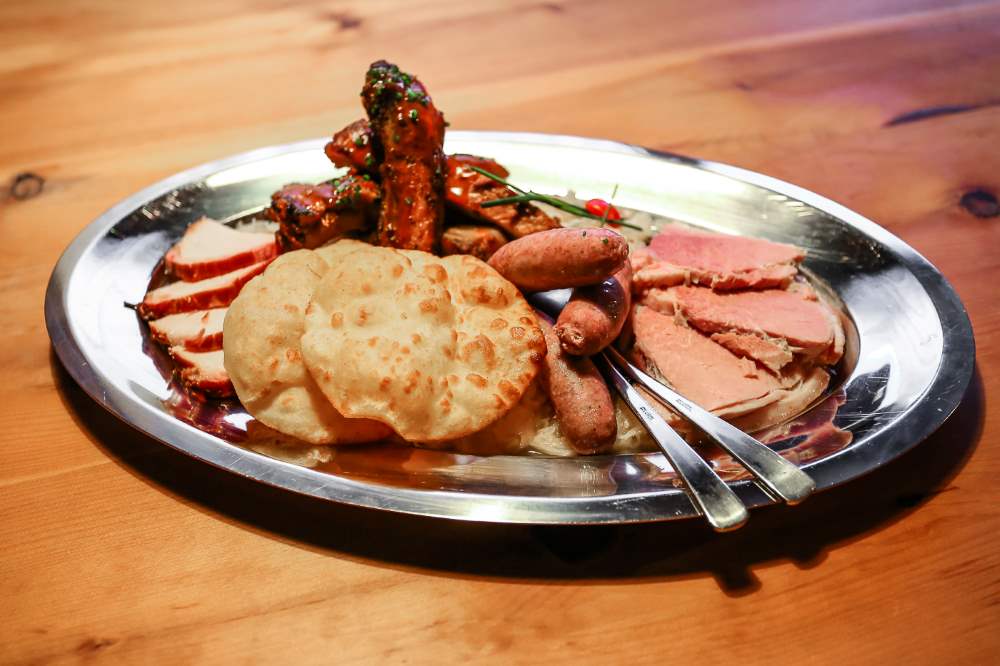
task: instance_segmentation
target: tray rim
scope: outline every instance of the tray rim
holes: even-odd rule
[[[138,401],[103,379],[90,365],[73,333],[65,302],[70,276],[78,261],[118,221],[150,200],[229,168],[285,154],[323,148],[325,137],[263,147],[197,165],[161,180],[117,202],[87,225],[62,253],[51,274],[45,297],[45,322],[54,350],[69,374],[93,400],[133,428],[187,455],[250,479],[317,498],[364,507],[432,517],[483,522],[534,524],[596,524],[650,522],[698,516],[683,491],[672,487],[661,492],[588,497],[505,496],[435,490],[418,490],[368,483],[296,466],[229,444]],[[667,160],[754,185],[797,200],[842,221],[888,248],[921,285],[937,312],[943,333],[941,357],[934,378],[922,396],[891,424],[877,434],[830,457],[803,465],[816,482],[818,491],[836,486],[875,470],[914,447],[944,423],[961,402],[975,369],[975,343],[970,318],[952,286],[933,264],[894,234],[845,206],[799,186],[740,167],[602,139],[535,133],[462,130],[449,132],[462,140],[500,141],[599,150]],[[749,480],[730,483],[749,508],[775,503]],[[863,460],[875,446],[881,450],[874,462]],[[926,409],[928,400],[935,399],[935,409]]]

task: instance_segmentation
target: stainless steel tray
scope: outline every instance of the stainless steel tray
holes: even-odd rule
[[[145,327],[125,304],[140,301],[164,253],[190,222],[203,214],[228,220],[262,208],[275,188],[292,181],[316,182],[338,174],[323,155],[320,139],[246,152],[177,174],[127,198],[96,219],[69,246],[54,269],[46,294],[45,315],[52,344],[67,370],[95,401],[139,430],[191,456],[261,482],[329,500],[385,510],[465,520],[549,524],[623,523],[675,519],[697,515],[661,454],[557,458],[537,456],[474,456],[383,445],[336,449],[332,460],[313,470],[255,453],[240,445],[247,417],[237,403],[195,403],[174,388],[163,354],[148,341]],[[972,374],[975,353],[971,325],[962,304],[941,274],[913,249],[871,221],[823,197],[781,181],[735,167],[660,153],[614,142],[536,134],[455,131],[448,133],[446,150],[491,156],[509,168],[515,181],[546,193],[608,198],[617,184],[616,204],[698,226],[794,243],[809,250],[804,266],[841,300],[847,317],[848,345],[829,396],[793,422],[758,435],[807,468],[821,489],[841,484],[885,464],[916,444],[938,427],[958,405]],[[722,456],[715,463],[749,507],[773,502]]]

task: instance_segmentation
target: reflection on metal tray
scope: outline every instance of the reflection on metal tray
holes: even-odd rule
[[[313,470],[262,455],[241,446],[248,417],[237,402],[196,402],[174,387],[162,353],[146,340],[143,326],[123,302],[139,302],[163,254],[198,216],[232,219],[261,208],[275,189],[290,181],[316,182],[338,174],[322,153],[323,139],[253,151],[192,169],[161,182],[121,202],[88,226],[66,251],[53,272],[46,296],[46,323],[57,354],[77,382],[100,404],[142,431],[187,454],[259,481],[326,499],[381,509],[468,520],[559,524],[652,521],[695,516],[695,511],[660,453],[552,459],[544,456],[478,456],[386,445],[338,448]],[[848,481],[900,455],[938,427],[956,407],[973,372],[974,344],[969,319],[951,287],[925,259],[885,230],[838,204],[786,183],[737,168],[658,153],[617,143],[561,136],[450,131],[446,150],[491,156],[507,166],[518,183],[551,194],[609,198],[616,185],[615,204],[712,230],[749,235],[797,244],[809,251],[804,268],[838,297],[850,322],[845,360],[837,367],[836,390],[797,419],[757,435],[806,468],[821,489]],[[726,456],[712,453],[715,466],[749,507],[772,503]]]

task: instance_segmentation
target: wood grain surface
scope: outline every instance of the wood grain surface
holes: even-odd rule
[[[11,663],[109,661],[139,663],[721,663],[996,663],[1000,642],[1000,418],[1000,290],[1000,3],[933,0],[781,0],[474,2],[289,2],[285,0],[178,2],[7,0],[0,4],[0,301],[3,326],[0,397],[0,662]],[[952,282],[970,312],[977,340],[978,371],[958,412],[925,444],[863,479],[814,497],[801,507],[755,510],[746,529],[719,537],[697,522],[596,529],[535,529],[423,520],[327,505],[252,484],[174,453],[104,414],[62,371],[44,331],[42,304],[47,278],[61,251],[87,223],[118,200],[178,170],[251,148],[328,134],[359,115],[358,91],[366,64],[384,56],[421,75],[454,128],[542,131],[608,138],[728,162],[783,178],[837,200],[884,225],[934,262]]]

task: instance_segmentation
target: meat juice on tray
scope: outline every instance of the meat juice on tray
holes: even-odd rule
[[[207,219],[196,221],[165,257],[166,270],[176,281],[150,290],[138,308],[154,340],[167,347],[190,394],[217,398],[235,395],[256,421],[251,430],[315,446],[383,441],[477,453],[593,454],[655,449],[642,427],[613,395],[588,357],[613,343],[653,376],[745,430],[760,430],[791,419],[817,400],[830,383],[827,369],[842,356],[844,337],[839,318],[799,273],[802,249],[765,240],[713,234],[669,224],[640,248],[615,231],[629,220],[606,203],[599,209],[528,191],[507,182],[508,170],[488,157],[443,153],[445,122],[420,80],[381,60],[365,76],[361,97],[367,116],[336,132],[324,152],[346,174],[323,183],[290,183],[274,193],[265,214],[277,227],[275,234],[240,231]],[[528,307],[525,292],[573,287],[574,295],[555,323]],[[664,406],[661,413],[683,433],[691,428]]]

